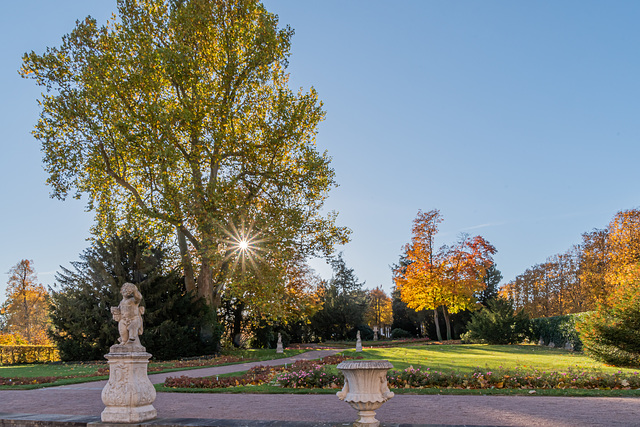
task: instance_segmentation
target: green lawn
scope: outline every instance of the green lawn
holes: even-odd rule
[[[470,373],[477,367],[488,370],[523,368],[564,372],[571,368],[575,370],[609,373],[619,372],[631,374],[639,370],[613,367],[594,361],[581,353],[574,353],[559,349],[529,345],[498,346],[482,345],[412,345],[406,347],[384,348],[365,348],[363,352],[357,353],[353,349],[345,350],[343,354],[363,357],[367,359],[387,359],[394,365],[394,369],[402,370],[410,366],[446,372]],[[527,395],[562,396],[620,396],[635,397],[640,396],[640,390],[543,389],[531,390],[509,389],[451,389],[434,387],[419,389],[393,389],[398,394],[456,394],[479,395]],[[156,385],[157,392],[167,392],[254,393],[292,393],[329,394],[336,393],[336,389],[289,389],[267,384],[261,385],[204,390],[192,389],[174,389]],[[238,375],[243,373],[229,374]]]
[[[511,369],[518,367],[535,368],[541,370],[565,370],[570,367],[582,370],[607,372],[612,373],[620,371],[632,373],[639,370],[607,366],[588,357],[582,353],[569,352],[561,349],[530,345],[493,345],[465,344],[463,345],[430,345],[388,348],[364,348],[360,355],[367,359],[386,359],[390,361],[396,370],[403,370],[410,366],[415,368],[422,367],[445,372],[457,371],[462,372],[472,372],[475,367],[494,369],[502,368]],[[344,350],[343,354],[358,355],[354,350]]]
[[[411,366],[446,372],[470,373],[477,367],[488,370],[524,368],[551,371],[566,371],[569,367],[576,370],[597,371],[607,373],[619,372],[632,374],[638,370],[612,367],[594,361],[581,353],[574,353],[559,349],[529,345],[500,346],[480,345],[423,345],[409,344],[402,347],[378,348],[364,348],[364,352],[356,353],[354,349],[347,349],[342,353],[353,356],[361,356],[366,359],[388,359],[398,371]],[[74,376],[89,375],[106,364],[43,364],[0,367],[0,377]],[[336,389],[288,389],[266,384],[264,385],[238,387],[209,390],[183,389],[166,388],[161,385],[156,385],[157,391],[165,391],[241,393],[336,393]],[[507,395],[514,394],[532,394],[527,390],[492,389],[472,390],[425,388],[417,389],[393,390],[399,393],[430,394],[478,394],[482,395],[495,394]],[[574,389],[544,390],[536,390],[536,395],[585,396],[640,396],[640,390],[584,390]],[[254,360],[265,360],[291,356],[306,351],[289,349],[282,355],[275,354],[275,350],[247,350],[232,353],[243,361]],[[63,379],[47,385],[61,385],[67,383],[91,381],[107,377],[96,377]],[[152,362],[150,366],[164,368],[164,372],[196,368],[188,368],[176,369],[171,362]],[[0,389],[14,388],[35,388],[43,385],[27,385],[23,386],[0,386]]]
[[[53,382],[44,384],[32,384],[16,386],[0,385],[0,389],[29,389],[80,383],[107,379],[109,376],[90,376],[96,374],[98,369],[109,367],[106,362],[60,363],[62,362],[51,363],[18,365],[0,366],[0,378],[12,378],[59,377],[70,377],[59,379]],[[277,354],[275,349],[247,349],[225,352],[224,356],[231,356],[241,358],[237,363],[243,363],[247,361],[262,361],[290,357],[308,351],[301,349],[286,349],[283,354]],[[149,367],[155,371],[151,373],[182,371],[207,367],[227,365],[233,363],[216,363],[216,358],[212,359],[203,359],[203,366],[185,367],[175,367],[175,361],[150,362]]]

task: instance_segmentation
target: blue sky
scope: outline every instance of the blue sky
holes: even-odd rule
[[[640,140],[640,25],[639,1],[538,1],[534,2],[476,1],[268,0],[264,5],[295,30],[290,67],[292,87],[316,88],[328,114],[318,130],[318,148],[329,151],[340,187],[332,192],[326,207],[340,212],[339,222],[353,229],[352,242],[341,248],[347,262],[367,287],[392,288],[391,269],[410,238],[411,223],[418,210],[440,209],[443,216],[438,243],[452,243],[461,231],[482,235],[499,249],[495,258],[506,282],[538,262],[579,242],[583,232],[604,227],[617,211],[640,206],[639,170]],[[40,89],[17,74],[23,52],[59,45],[61,36],[72,29],[75,21],[90,14],[102,22],[115,10],[115,0],[27,0],[8,3],[0,17],[0,129],[2,152],[0,159],[0,300],[4,299],[6,272],[22,258],[33,259],[41,282],[52,285],[59,265],[68,266],[86,248],[92,217],[81,201],[49,199],[38,144],[30,133],[39,113],[36,102]],[[319,262],[313,264],[326,279],[331,272]]]

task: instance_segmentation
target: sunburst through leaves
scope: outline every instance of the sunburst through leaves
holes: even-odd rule
[[[235,270],[239,263],[243,273],[246,273],[247,262],[254,271],[258,271],[257,262],[264,260],[260,253],[265,249],[260,247],[260,244],[265,242],[267,238],[261,238],[261,232],[254,230],[254,222],[250,223],[247,228],[243,221],[239,228],[230,220],[228,229],[226,228],[223,229],[228,238],[224,240],[227,250],[226,258],[233,258],[233,264],[232,269]]]

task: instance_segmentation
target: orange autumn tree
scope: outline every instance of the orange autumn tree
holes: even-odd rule
[[[23,259],[9,270],[10,277],[7,283],[6,294],[7,300],[2,309],[3,314],[6,318],[8,333],[25,340],[30,344],[43,345],[51,343],[46,333],[50,323],[49,316],[49,295],[43,285],[37,282],[37,276],[32,266],[33,261]]]
[[[486,287],[483,278],[487,270],[493,263],[492,256],[497,250],[480,236],[471,237],[465,234],[452,246],[443,246],[436,249],[434,242],[442,217],[437,209],[426,212],[419,211],[413,223],[411,243],[406,245],[405,249],[408,265],[403,269],[395,269],[394,274],[395,285],[400,291],[401,299],[411,308],[417,311],[426,309],[433,310],[438,341],[442,339],[439,325],[438,310],[441,306],[447,327],[447,339],[451,339],[451,329],[448,314],[475,307],[475,295]]]
[[[377,327],[380,332],[383,327],[391,325],[393,321],[392,302],[391,298],[385,293],[381,286],[376,287],[369,292],[369,302],[367,310],[365,313],[365,320],[369,325]]]
[[[494,263],[492,257],[496,252],[496,248],[480,236],[472,237],[464,233],[454,245],[444,250],[445,258],[444,279],[442,280],[446,301],[442,307],[447,329],[447,339],[451,340],[451,330],[449,314],[454,314],[464,310],[473,310],[476,305],[476,295],[483,291],[486,287],[484,279],[486,272]]]

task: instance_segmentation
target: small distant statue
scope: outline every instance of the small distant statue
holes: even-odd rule
[[[142,316],[145,312],[145,308],[139,306],[142,296],[137,287],[131,283],[125,283],[120,290],[123,298],[118,307],[111,307],[113,319],[118,322],[118,329],[120,336],[117,341],[122,345],[132,344],[131,345],[141,346],[139,337],[143,332],[143,323]]]
[[[356,352],[362,352],[362,345],[360,332],[358,329],[357,333],[356,346]]]
[[[281,333],[278,333],[278,337],[276,353],[280,354],[284,353],[283,349],[283,345],[282,340]]]

